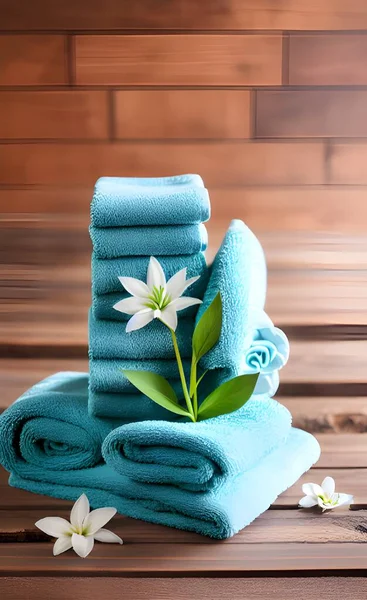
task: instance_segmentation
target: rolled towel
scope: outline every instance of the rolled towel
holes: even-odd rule
[[[244,372],[252,373],[257,372],[268,374],[280,369],[287,363],[290,351],[288,338],[283,331],[276,327],[266,313],[262,310],[254,316],[254,321],[256,325],[252,341],[244,356],[245,368]]]
[[[127,178],[103,177],[97,180],[91,205],[91,224],[97,227],[146,226],[157,225],[180,225],[193,224],[207,221],[210,216],[210,204],[208,192],[200,176],[187,174],[172,177],[154,178]]]
[[[241,409],[233,413],[197,423],[169,423],[165,421],[134,423],[120,427],[111,432],[104,442],[102,450],[106,463],[119,473],[146,484],[166,484],[193,491],[214,490],[224,484],[225,481],[249,470],[287,438],[291,425],[291,415],[287,409],[274,400],[265,399],[259,400],[251,400]]]
[[[177,363],[175,359],[168,360],[164,359],[150,360],[146,359],[138,360],[130,360],[113,358],[105,360],[92,358],[89,363],[90,373],[90,389],[95,391],[104,392],[135,394],[141,393],[123,375],[122,370],[147,370],[161,375],[172,382],[172,380],[179,380],[179,376]],[[183,359],[183,366],[186,376],[189,377],[191,361],[188,359]]]
[[[172,485],[150,484],[138,482],[118,473],[101,461],[100,446],[102,440],[111,428],[111,423],[88,416],[87,405],[88,375],[63,373],[43,381],[25,394],[0,416],[0,461],[10,473],[10,485],[36,493],[74,501],[83,493],[87,494],[93,508],[113,506],[123,515],[194,532],[220,539],[228,538],[236,533],[269,507],[279,494],[292,485],[318,459],[320,450],[317,441],[309,434],[295,429],[291,430],[286,442],[257,462],[253,468],[236,477],[227,479],[222,487],[203,493],[191,492]]]
[[[98,392],[91,389],[89,390],[88,409],[89,414],[95,417],[118,419],[125,421],[166,420],[169,421],[179,419],[178,415],[168,411],[154,402],[146,396],[140,393],[136,394]],[[178,398],[182,397],[182,393],[179,381],[174,382],[170,381],[171,385],[176,391]],[[183,407],[185,402],[182,402]]]
[[[131,297],[130,295],[124,292],[121,285],[121,292],[115,292],[108,294],[92,294],[92,305],[93,313],[96,319],[123,321],[128,321],[132,316],[121,312],[113,308],[116,303],[125,298]],[[186,317],[194,319],[198,309],[198,305],[194,305],[180,311],[180,318]],[[184,296],[190,295],[190,290],[186,290],[183,295]]]
[[[124,322],[96,320],[91,309],[89,315],[89,358],[105,359],[116,358],[145,360],[162,359],[171,359],[175,357],[174,349],[169,329],[156,319],[143,328],[126,334]],[[181,319],[178,323],[176,334],[181,356],[187,358],[191,356],[191,340],[194,328],[194,319]]]
[[[90,227],[90,234],[95,254],[100,258],[110,259],[124,256],[171,255],[181,255],[194,254],[207,249],[208,237],[206,228],[202,223],[192,225],[183,225],[139,227],[122,227],[104,228]]]
[[[262,309],[264,305],[266,292],[266,266],[263,251],[257,239],[246,225],[241,220],[235,220],[231,223],[212,265],[209,282],[196,318],[197,322],[219,291],[222,299],[222,328],[219,340],[215,347],[199,361],[203,369],[214,369],[221,368],[232,369],[234,373],[239,370],[242,363],[244,353],[251,343],[255,326],[254,319],[255,309]]]
[[[108,260],[99,259],[93,252],[92,257],[92,288],[93,294],[103,294],[113,292],[124,292],[118,277],[120,276],[131,277],[146,281],[148,267],[150,258],[149,256],[140,257],[127,257]],[[171,256],[156,256],[162,266],[166,276],[167,280],[180,270],[187,267],[187,278],[191,278],[197,276],[201,278],[189,288],[189,295],[193,297],[202,298],[208,282],[209,272],[204,254],[200,252],[193,255]]]

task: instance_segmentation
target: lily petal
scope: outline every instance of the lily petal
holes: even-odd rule
[[[71,527],[70,523],[66,519],[59,517],[47,517],[36,521],[35,526],[48,535],[52,537],[59,537],[65,535],[70,531]]]
[[[132,296],[121,300],[114,305],[113,308],[118,311],[126,314],[133,315],[144,308],[144,299],[139,298],[135,296]]]
[[[174,304],[176,311],[179,311],[187,308],[194,305],[203,303],[202,302],[202,300],[196,298],[186,297],[182,297],[174,301]]]
[[[334,508],[336,506],[334,506],[330,504],[325,504],[323,500],[321,498],[317,498],[317,504],[324,510],[329,510]]]
[[[348,505],[352,503],[353,503],[354,498],[353,495],[346,494],[342,493],[341,493],[339,494],[338,495],[338,502],[337,506]]]
[[[166,288],[168,293],[171,297],[174,300],[180,297],[185,289],[187,268],[185,267],[176,273],[168,280]]]
[[[166,308],[161,311],[160,320],[171,329],[174,331],[176,330],[178,321],[177,318],[177,314],[174,303],[170,303]]]
[[[140,329],[152,321],[154,317],[154,310],[146,308],[140,311],[135,314],[128,322],[126,328],[127,333]]]
[[[186,281],[184,291],[199,279],[200,279],[200,276],[196,276],[191,278],[190,278]]]
[[[101,529],[94,534],[94,539],[101,542],[112,543],[116,543],[123,544],[123,540],[118,536],[114,533],[106,529]]]
[[[309,495],[317,497],[319,496],[323,496],[323,489],[317,484],[311,483],[307,483],[302,485],[302,490],[305,495]]]
[[[147,273],[147,286],[151,291],[155,287],[161,287],[166,288],[166,280],[164,272],[161,265],[155,257],[151,256],[150,259],[148,268]]]
[[[86,535],[88,536],[93,535],[100,529],[109,521],[110,521],[117,511],[116,508],[110,507],[106,507],[102,508],[99,508],[92,511],[88,514],[83,523],[83,528],[87,531]]]
[[[85,536],[74,533],[71,538],[72,546],[74,550],[81,558],[85,558],[92,551],[94,544],[94,540],[93,536],[84,537]]]
[[[329,476],[327,476],[323,481],[321,485],[321,486],[326,497],[331,498],[333,495],[335,491],[335,482],[333,478]]]
[[[142,281],[138,279],[131,277],[118,277],[119,281],[123,286],[131,295],[136,296],[140,298],[144,298],[149,296],[149,289],[147,285]]]
[[[70,517],[71,525],[77,529],[81,528],[84,520],[88,514],[90,509],[89,501],[86,495],[82,494],[75,503],[71,511]]]
[[[53,547],[53,555],[56,556],[72,548],[72,545],[71,536],[60,536],[56,541]]]
[[[299,502],[299,506],[305,508],[309,508],[317,505],[317,501],[313,496],[305,495]]]

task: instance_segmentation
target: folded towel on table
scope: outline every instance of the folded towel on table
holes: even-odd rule
[[[136,394],[100,392],[89,389],[88,410],[89,414],[96,417],[115,419],[120,419],[124,421],[144,421],[165,420],[169,421],[179,419],[178,415],[168,411],[154,402],[145,395],[140,393]],[[183,397],[180,381],[170,382],[175,390],[178,398]],[[182,401],[183,408],[185,403]]]
[[[101,258],[110,259],[123,256],[178,255],[194,254],[207,249],[208,237],[206,228],[202,223],[192,225],[182,225],[139,227],[116,227],[104,228],[90,227],[90,234],[95,254]]]
[[[291,427],[291,415],[286,408],[274,400],[264,398],[260,400],[251,400],[241,409],[232,413],[197,423],[186,422],[182,423],[154,422],[132,423],[116,429],[106,438],[103,448],[103,454],[107,463],[118,472],[138,481],[149,483],[167,483],[194,491],[201,491],[218,488],[227,479],[252,468],[257,462],[285,440]]]
[[[146,281],[148,267],[150,258],[149,256],[140,257],[124,257],[107,260],[99,259],[94,252],[92,255],[92,288],[93,294],[103,294],[113,292],[124,292],[118,277],[120,276],[131,277]],[[209,276],[209,270],[207,266],[204,253],[199,252],[193,255],[171,256],[156,256],[162,266],[167,280],[180,270],[187,267],[187,278],[191,278],[197,276],[201,278],[189,288],[189,295],[193,297],[202,298],[205,291]]]
[[[147,359],[138,360],[112,359],[95,359],[91,358],[89,363],[90,373],[90,389],[95,391],[104,392],[134,394],[140,394],[136,387],[131,384],[123,375],[122,370],[147,370],[161,375],[170,381],[172,385],[174,380],[179,380],[179,376],[177,363],[175,359],[168,360],[164,359],[151,360]],[[190,359],[183,359],[183,366],[186,376],[189,377],[191,361]]]
[[[114,359],[118,358],[129,359],[170,359],[175,357],[171,335],[168,328],[156,319],[143,328],[126,334],[124,322],[96,320],[91,309],[89,315],[89,354],[91,358]],[[181,319],[178,323],[176,334],[180,350],[181,356],[187,358],[191,356],[191,342],[194,326],[194,319]]]
[[[210,218],[210,204],[208,192],[200,176],[187,174],[178,176],[158,178],[130,178],[102,177],[97,181],[91,205],[91,224],[97,227],[109,227],[194,224],[206,221]]]
[[[132,316],[121,312],[113,308],[116,303],[125,298],[130,297],[130,294],[125,293],[120,283],[121,292],[114,292],[107,294],[92,294],[92,305],[93,313],[96,319],[123,321],[128,321]],[[181,318],[185,317],[195,318],[198,309],[198,305],[194,305],[180,311],[179,316]],[[190,293],[190,288],[184,292],[183,296],[189,296],[197,297]]]

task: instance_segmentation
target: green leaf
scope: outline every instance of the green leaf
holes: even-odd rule
[[[192,343],[193,351],[193,358],[197,363],[217,342],[220,336],[222,324],[222,303],[220,293],[218,293],[206,311],[204,312],[196,326],[194,331]]]
[[[180,406],[175,391],[166,379],[156,373],[148,371],[122,370],[124,376],[140,391],[156,403],[168,410],[174,413],[185,416],[190,416],[190,414]]]
[[[204,420],[236,411],[244,405],[251,396],[254,390],[259,374],[251,374],[241,375],[232,379],[224,383],[211,393],[203,402],[200,406],[198,412],[198,420]]]

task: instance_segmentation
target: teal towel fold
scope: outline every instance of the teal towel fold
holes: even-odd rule
[[[286,441],[253,465],[251,469],[235,477],[229,477],[219,488],[204,492],[191,492],[172,485],[142,483],[120,474],[106,464],[101,463],[100,449],[102,440],[111,428],[111,423],[90,417],[87,411],[87,375],[62,373],[52,377],[31,389],[0,416],[0,462],[11,473],[9,481],[10,485],[39,494],[75,501],[83,492],[87,494],[92,507],[114,506],[122,514],[131,517],[195,532],[219,539],[225,539],[235,534],[268,508],[278,495],[290,486],[318,460],[320,450],[317,441],[309,434],[295,429],[291,430]]]
[[[148,483],[169,484],[194,491],[203,491],[218,488],[228,479],[249,470],[260,460],[286,439],[291,426],[291,415],[287,409],[274,400],[265,399],[259,400],[251,400],[241,409],[233,413],[198,423],[175,423],[146,421],[141,423],[132,423],[116,429],[106,438],[102,449],[105,460],[114,470],[137,481]]]
[[[169,329],[156,319],[140,330],[126,333],[124,322],[96,320],[91,309],[89,316],[89,354],[90,358],[114,359],[118,358],[129,359],[172,359],[175,355],[171,335]],[[181,319],[178,324],[176,334],[180,350],[181,356],[186,358],[191,356],[191,341],[194,328],[194,319]]]
[[[244,352],[250,344],[253,336],[255,310],[263,309],[266,292],[266,266],[263,251],[257,239],[249,229],[242,221],[233,220],[212,265],[209,282],[202,303],[197,314],[197,321],[208,307],[219,291],[221,295],[223,308],[222,315],[222,327],[220,339],[216,345],[201,361],[202,368],[207,369],[228,368],[233,370],[233,374],[239,369],[243,361]]]
[[[208,239],[206,227],[202,224],[189,225],[156,226],[144,227],[124,227],[104,228],[90,227],[90,234],[95,254],[100,258],[110,259],[125,256],[134,256],[181,255],[194,254],[207,249]]]
[[[122,287],[118,278],[119,276],[132,277],[146,281],[148,267],[150,258],[149,256],[139,257],[125,257],[108,260],[100,259],[93,252],[92,257],[92,288],[93,294],[103,294],[113,292],[125,292]],[[209,276],[209,270],[206,263],[205,255],[201,252],[193,255],[171,256],[156,256],[162,266],[167,280],[183,268],[187,267],[187,278],[191,278],[197,276],[201,278],[189,288],[191,297],[202,298],[206,288]]]
[[[193,224],[207,221],[210,216],[210,204],[208,192],[200,176],[187,174],[178,176],[158,178],[130,178],[102,177],[97,181],[91,205],[91,224],[97,227],[107,227]]]
[[[169,421],[178,419],[177,415],[168,411],[154,402],[146,396],[142,394],[112,393],[100,392],[89,389],[88,410],[89,414],[95,417],[118,419],[125,421],[144,421],[165,420]],[[180,383],[171,381],[171,384],[180,398],[182,394]]]
[[[113,308],[114,305],[122,299],[130,297],[130,295],[124,292],[122,287],[120,284],[121,292],[115,292],[108,294],[92,294],[92,306],[94,317],[97,319],[123,321],[128,321],[132,316],[121,312]],[[198,305],[194,305],[180,311],[179,318],[190,318],[194,319],[198,309]],[[190,290],[186,290],[183,296],[191,295]]]
[[[161,375],[170,381],[179,379],[178,369],[176,359],[139,360],[113,359],[102,360],[92,358],[89,363],[90,373],[90,388],[95,391],[104,392],[135,394],[139,393],[137,389],[124,377],[122,370],[148,370]],[[191,361],[190,359],[183,359],[183,366],[186,376],[189,377]]]

